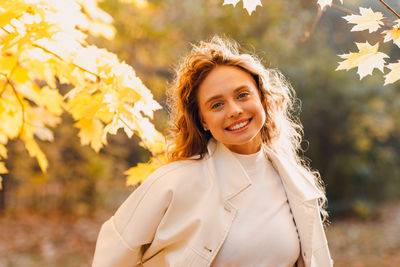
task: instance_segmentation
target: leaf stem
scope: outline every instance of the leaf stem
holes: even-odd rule
[[[350,10],[343,7],[339,6],[335,4],[332,4],[330,7],[334,9],[336,9],[345,13],[349,15],[353,15],[356,14],[356,13]]]
[[[6,89],[8,84],[7,79],[7,75],[3,73],[0,73],[0,75],[3,75],[5,77],[6,81],[4,84],[2,89],[0,93],[0,98],[1,98],[3,93],[4,93]]]
[[[380,45],[384,39],[384,36],[381,36],[380,40],[378,42],[378,50]]]
[[[8,75],[6,74],[0,73],[5,76],[6,80],[6,82],[3,87],[1,92],[0,93],[0,98],[5,91],[8,83],[9,85],[10,83],[10,79],[13,74],[13,73],[18,65],[18,60],[16,63],[10,71]]]
[[[25,123],[25,108],[23,104],[21,99],[19,98],[18,93],[16,89],[9,79],[7,77],[7,82],[11,87],[18,101],[21,106],[22,116],[22,122],[18,136],[19,139],[23,131]]]
[[[60,60],[63,61],[65,60],[62,57],[55,53],[49,50],[48,49],[37,44],[32,44],[32,46],[36,47],[41,49],[47,53],[48,53],[54,56]],[[98,74],[84,68],[76,64],[71,62],[72,65],[78,68],[83,71],[93,75],[96,77],[97,81],[100,81],[101,79],[101,78]]]
[[[54,56],[60,60],[63,61],[65,60],[60,56],[57,54],[49,50],[48,49],[37,44],[32,44],[32,46],[36,47],[41,49],[47,53],[48,53]],[[83,67],[71,62],[71,64],[83,71],[84,71],[91,74],[95,76],[97,81],[100,81],[101,79],[101,78],[98,74],[84,68]],[[0,28],[8,34],[10,34],[10,32],[3,27]]]
[[[10,32],[3,27],[1,27],[2,30],[8,34],[10,34]]]
[[[400,19],[400,15],[394,10],[386,3],[385,2],[384,0],[379,0],[383,5],[393,13],[396,17]]]

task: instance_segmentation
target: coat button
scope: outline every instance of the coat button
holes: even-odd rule
[[[305,257],[306,256],[306,252],[303,252],[303,256]]]
[[[211,253],[212,251],[212,249],[211,249],[206,246],[204,246],[204,249]]]
[[[224,204],[224,209],[229,212],[231,212],[231,208],[229,206],[225,205]]]

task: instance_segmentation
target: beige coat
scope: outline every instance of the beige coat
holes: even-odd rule
[[[121,267],[135,266],[156,267],[170,266],[179,267],[205,267],[210,265],[224,242],[237,212],[237,208],[229,201],[252,185],[251,181],[235,157],[226,147],[212,139],[208,146],[208,156],[202,160],[187,160],[167,164],[151,174],[141,186],[137,188],[110,219],[104,223],[98,237],[93,263],[93,267],[110,266]],[[316,267],[328,267],[333,266],[319,213],[317,199],[322,196],[310,178],[293,165],[284,161],[275,153],[268,151],[268,156],[281,177],[297,227],[300,238],[301,252],[297,266]]]

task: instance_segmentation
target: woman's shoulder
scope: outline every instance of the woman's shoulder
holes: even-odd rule
[[[165,176],[171,174],[175,175],[181,172],[184,172],[191,169],[201,168],[204,159],[187,159],[183,160],[180,160],[167,163],[163,165],[154,171],[151,175],[152,176],[156,177]]]
[[[141,186],[161,187],[166,188],[166,187],[170,188],[177,184],[183,183],[190,183],[200,179],[204,179],[204,159],[188,159],[184,160],[181,160],[168,163],[160,167],[152,173],[149,176],[142,184]]]
[[[133,210],[141,204],[139,203],[147,203],[147,206],[158,201],[163,199],[162,204],[156,206],[168,205],[168,201],[163,200],[170,200],[170,196],[178,194],[187,196],[190,191],[185,189],[191,188],[195,188],[204,182],[203,160],[182,160],[173,162],[163,165],[147,177],[131,194],[124,203],[121,210]],[[127,206],[127,209],[122,208]]]

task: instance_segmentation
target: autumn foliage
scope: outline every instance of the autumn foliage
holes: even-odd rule
[[[6,145],[10,139],[21,139],[30,155],[36,158],[42,171],[46,171],[48,164],[47,158],[38,145],[37,140],[53,141],[53,133],[51,129],[60,123],[62,113],[67,112],[71,114],[79,131],[79,136],[82,144],[91,146],[95,151],[99,151],[107,142],[107,135],[116,133],[121,127],[130,138],[135,133],[141,140],[141,145],[155,154],[160,153],[164,150],[164,139],[151,122],[153,111],[161,107],[154,99],[151,92],[137,76],[133,68],[120,60],[115,54],[87,43],[87,35],[99,35],[111,40],[115,32],[111,17],[97,6],[97,1],[73,0],[54,1],[50,0],[7,0],[0,3],[0,174],[8,172],[2,160],[7,158]],[[65,94],[61,93],[59,87],[64,84],[69,88]]]
[[[400,17],[395,11],[382,0],[379,1],[392,13],[399,19],[395,20],[387,20],[381,12],[375,12],[370,8],[359,7],[359,14],[353,14],[342,17],[350,24],[354,24],[351,31],[363,31],[368,30],[369,33],[377,32],[383,37],[375,44],[371,45],[367,40],[365,43],[356,43],[358,51],[341,55],[339,56],[345,60],[340,63],[336,70],[348,70],[356,68],[361,80],[364,76],[371,75],[375,68],[383,72],[385,67],[391,70],[386,74],[384,83],[385,85],[393,83],[400,79],[400,59],[395,63],[387,63],[385,59],[389,59],[388,55],[379,51],[380,45],[382,42],[387,42],[391,41],[400,48]],[[323,9],[332,4],[332,0],[319,0],[318,2],[322,10]],[[383,31],[384,27],[388,27],[389,29]]]
[[[343,17],[347,22],[354,25],[350,31],[363,31],[367,30],[371,33],[380,31],[379,33],[382,37],[378,43],[372,45],[367,41],[364,43],[356,43],[358,51],[340,55],[340,57],[345,60],[340,63],[336,70],[348,70],[356,68],[361,79],[368,75],[372,75],[372,73],[375,68],[383,72],[385,67],[391,70],[386,74],[384,83],[385,85],[393,83],[400,79],[400,60],[394,63],[387,63],[386,60],[390,57],[386,54],[379,51],[381,42],[387,42],[391,41],[399,47],[400,47],[400,15],[382,0],[379,0],[386,8],[398,18],[397,20],[387,20],[381,12],[375,12],[370,8],[359,7],[359,14],[354,13]],[[257,6],[262,6],[261,1],[257,0],[243,0],[243,6],[248,12],[250,16]],[[318,0],[317,2],[321,11],[332,5],[333,0]],[[240,0],[224,0],[224,4],[232,4],[235,6]],[[390,27],[386,30],[381,29],[384,27]],[[342,5],[344,0],[339,0]]]

